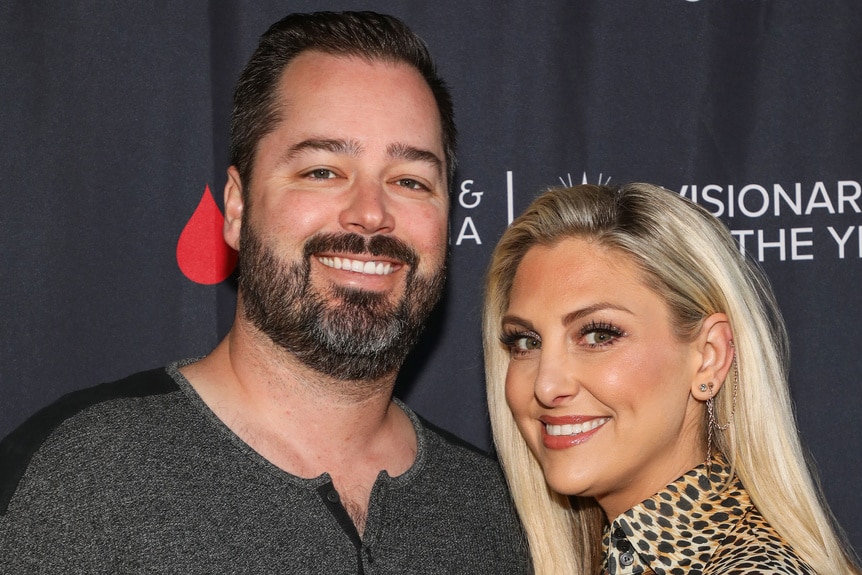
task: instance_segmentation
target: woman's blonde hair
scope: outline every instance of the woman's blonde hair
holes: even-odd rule
[[[523,215],[510,224],[494,251],[487,278],[484,314],[484,344],[488,399],[495,444],[526,532],[536,574],[594,574],[600,570],[601,536],[606,519],[594,499],[564,496],[549,490],[540,467],[517,429],[504,395],[509,352],[499,341],[501,319],[507,310],[514,276],[524,255],[535,245],[552,246],[566,238],[581,237],[626,255],[641,268],[648,286],[668,304],[677,336],[683,341],[694,337],[707,316],[721,311],[728,316],[734,339],[739,382],[734,418],[730,421],[733,382],[725,381],[715,400],[718,422],[732,421],[728,429],[716,435],[716,446],[731,464],[763,516],[816,572],[821,574],[860,573],[807,466],[798,435],[787,383],[789,347],[785,327],[769,284],[759,269],[744,257],[726,227],[703,208],[668,190],[647,184],[631,184],[618,189],[589,185],[550,189],[534,201]]]

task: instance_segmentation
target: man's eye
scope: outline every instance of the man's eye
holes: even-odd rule
[[[336,177],[335,173],[331,170],[323,168],[318,168],[306,173],[307,176],[314,179],[330,179]]]
[[[402,178],[397,180],[397,184],[403,187],[418,190],[428,190],[427,186],[416,180],[411,178]]]

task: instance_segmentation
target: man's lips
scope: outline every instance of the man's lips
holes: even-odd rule
[[[334,234],[321,234],[310,237],[305,243],[303,251],[306,259],[314,258],[322,264],[330,268],[372,275],[389,275],[405,267],[415,270],[419,261],[419,257],[412,248],[400,239],[385,235],[375,235],[367,237],[354,233]],[[337,264],[341,267],[336,267],[336,257],[341,261]],[[367,264],[373,262],[373,268]]]
[[[353,259],[341,256],[315,256],[318,261],[325,266],[339,270],[344,270],[367,275],[387,276],[398,270],[401,266],[388,261],[376,260],[365,260]]]

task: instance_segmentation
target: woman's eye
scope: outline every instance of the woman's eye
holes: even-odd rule
[[[513,344],[513,347],[519,351],[530,351],[534,350],[541,349],[541,341],[534,337],[524,336],[516,339]]]
[[[589,333],[585,336],[585,341],[590,345],[600,345],[606,343],[610,341],[616,337],[615,335],[607,332],[594,331]]]
[[[593,322],[589,325],[584,327],[581,331],[581,336],[583,344],[589,347],[601,347],[614,344],[620,338],[626,335],[622,330],[610,324]]]
[[[525,356],[536,350],[541,350],[541,339],[537,334],[526,332],[517,332],[513,333],[509,332],[504,332],[500,337],[500,341],[508,350],[511,357],[514,358]]]

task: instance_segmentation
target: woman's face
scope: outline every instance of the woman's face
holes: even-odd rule
[[[610,519],[648,498],[703,460],[705,455],[702,433],[703,404],[691,397],[692,383],[701,364],[696,342],[686,343],[675,338],[666,302],[644,284],[641,273],[629,256],[579,238],[569,238],[552,247],[535,246],[526,253],[515,275],[509,306],[502,320],[502,339],[510,350],[505,396],[523,437],[543,469],[548,484],[558,493],[595,497]]]

